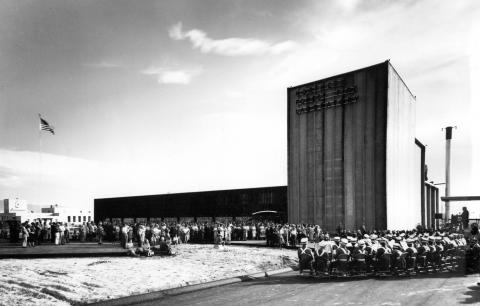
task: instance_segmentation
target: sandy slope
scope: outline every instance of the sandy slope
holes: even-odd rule
[[[173,257],[129,258],[71,258],[67,259],[1,260],[0,305],[63,305],[83,303],[125,296],[198,283],[283,267],[296,260],[296,252],[289,250],[228,246],[223,251],[214,249],[212,245],[180,245],[177,250],[178,255]]]

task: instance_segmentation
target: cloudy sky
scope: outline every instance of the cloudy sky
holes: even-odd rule
[[[390,59],[417,98],[417,138],[427,145],[428,177],[437,182],[444,182],[444,134],[441,127],[456,125],[452,149],[452,193],[457,195],[480,194],[480,164],[473,157],[480,156],[479,93],[473,84],[479,84],[479,1],[470,1],[220,1],[201,0],[181,1],[87,1],[27,1],[5,0],[0,2],[0,198],[19,197],[36,204],[92,207],[94,198],[101,197],[281,185],[287,184],[286,88]],[[55,127],[56,134],[39,133],[38,112]],[[480,216],[480,206],[475,213]]]

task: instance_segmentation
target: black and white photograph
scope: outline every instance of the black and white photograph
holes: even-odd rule
[[[480,305],[480,1],[399,0],[0,0],[0,306],[49,305],[387,305]]]

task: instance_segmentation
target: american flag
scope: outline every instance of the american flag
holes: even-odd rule
[[[50,124],[39,115],[40,121],[40,130],[43,130],[51,132],[54,136],[54,129],[53,127],[49,125]]]

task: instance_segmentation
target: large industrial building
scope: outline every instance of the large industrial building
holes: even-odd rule
[[[315,223],[326,229],[334,229],[340,226],[351,230],[364,225],[369,229],[397,229],[414,227],[422,221],[422,192],[424,185],[421,175],[424,167],[421,155],[421,147],[416,144],[415,133],[415,98],[388,60],[376,65],[294,87],[288,88],[288,212],[290,222]]]
[[[416,99],[389,61],[376,65],[287,89],[288,119],[288,186],[171,194],[101,199],[95,199],[94,215],[96,220],[113,219],[134,221],[158,219],[191,220],[233,218],[247,217],[257,210],[273,210],[285,212],[290,223],[303,223],[318,224],[325,230],[335,230],[339,226],[351,230],[357,229],[364,225],[369,229],[399,229],[412,228],[420,224],[427,227],[439,226],[434,217],[439,211],[438,188],[425,181],[425,146],[415,138],[415,117]]]
[[[227,190],[197,192],[154,195],[98,199],[94,199],[94,212],[95,220],[113,219],[124,222],[161,220],[178,221],[210,221],[214,218],[218,220],[235,219],[243,219],[251,217],[253,212],[268,210],[285,212],[287,207],[287,186],[269,187]]]

